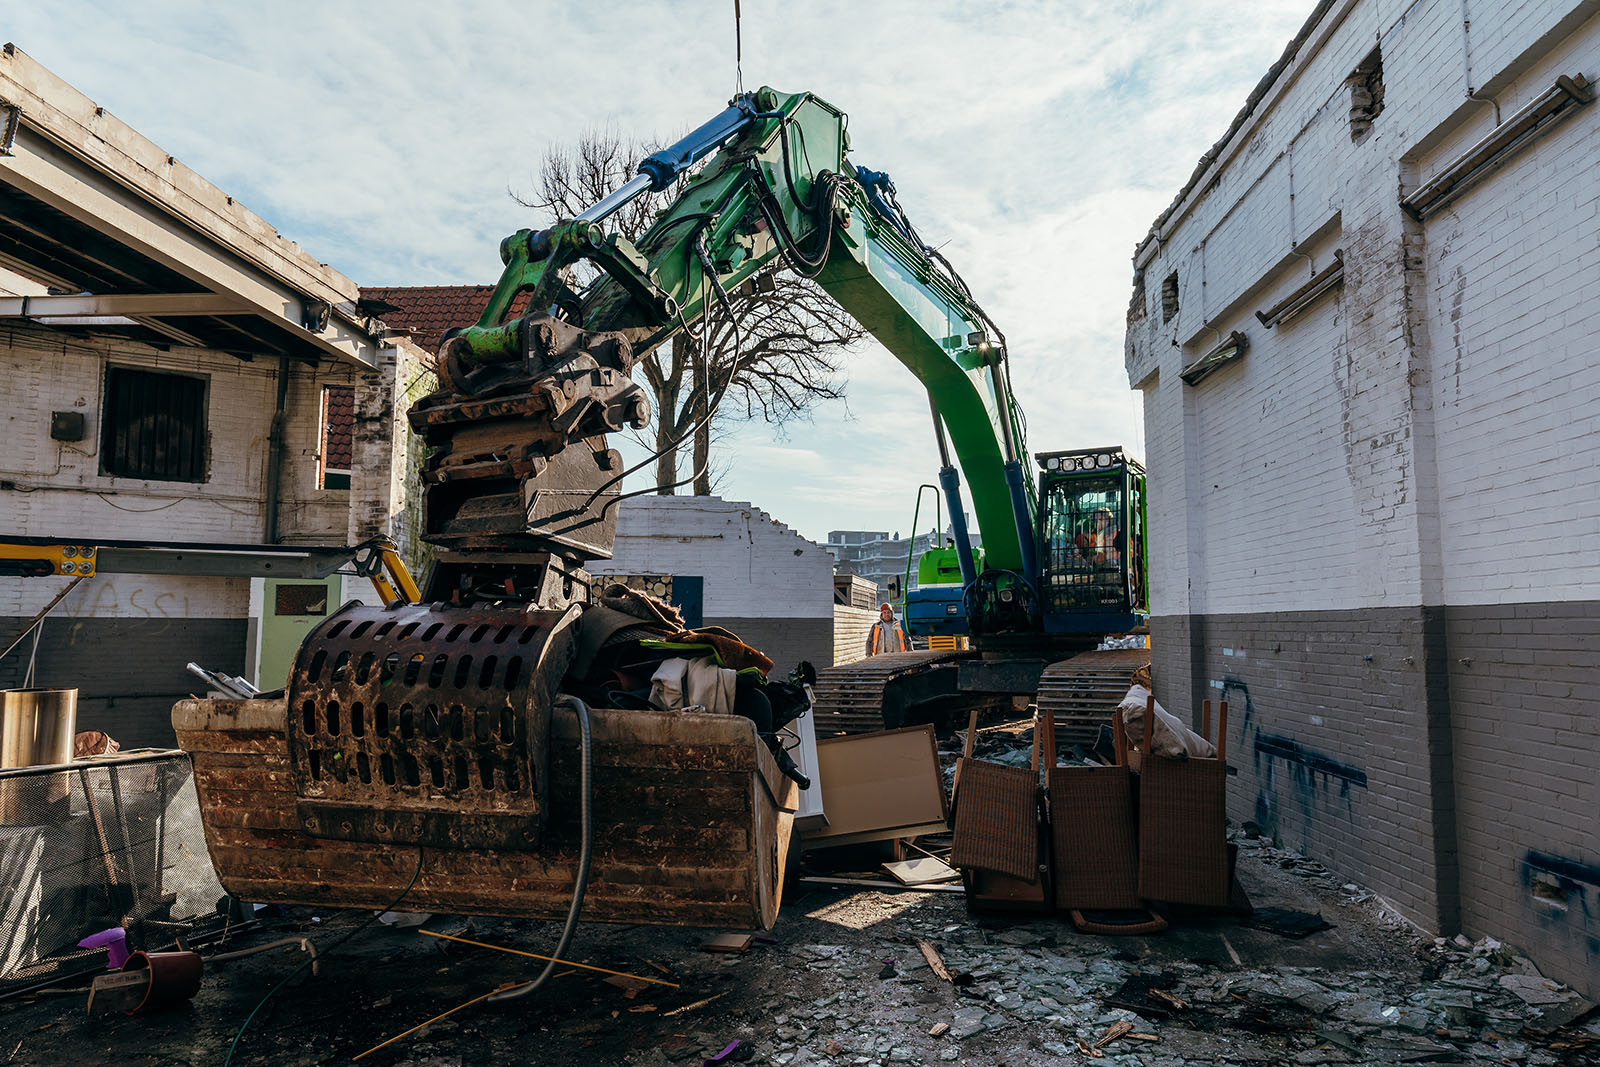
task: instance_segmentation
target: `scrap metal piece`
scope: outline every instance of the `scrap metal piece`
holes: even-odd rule
[[[572,652],[571,624],[580,612],[418,606],[389,609],[353,603],[330,616],[307,637],[298,654],[288,683],[288,748],[299,817],[310,835],[349,841],[416,844],[459,849],[538,847],[547,810],[549,708]]]

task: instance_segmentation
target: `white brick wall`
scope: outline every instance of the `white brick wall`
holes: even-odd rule
[[[1147,314],[1128,331],[1129,380],[1143,388],[1152,495],[1152,604],[1155,615],[1397,606],[1425,602],[1493,603],[1516,599],[1594,599],[1600,590],[1600,491],[1591,477],[1600,373],[1593,358],[1595,266],[1600,265],[1600,205],[1591,171],[1600,105],[1585,109],[1430,224],[1425,235],[1428,306],[1409,309],[1397,270],[1408,224],[1398,206],[1399,193],[1437,170],[1494,126],[1493,104],[1468,99],[1460,4],[1436,0],[1410,5],[1355,3],[1338,25],[1321,27],[1254,117],[1253,135],[1202,182],[1162,233],[1144,272]],[[1508,115],[1563,73],[1595,74],[1600,4],[1473,4],[1472,81]],[[1386,106],[1363,144],[1351,143],[1344,80],[1381,38]],[[1345,250],[1346,284],[1300,317],[1269,332],[1253,318],[1329,262],[1334,247]],[[1194,387],[1183,385],[1178,370],[1236,328],[1250,337],[1247,357]],[[1181,312],[1162,323],[1160,281],[1177,271]],[[1538,560],[1520,571],[1504,566],[1513,531]],[[1413,412],[1437,404],[1437,437]]]
[[[808,540],[749,503],[707,497],[645,495],[620,504],[614,559],[589,563],[591,573],[702,575],[704,579],[704,613],[707,618],[760,618],[833,619],[832,558],[822,546]]]
[[[1600,103],[1578,109],[1424,224],[1398,203],[1565,73],[1600,83],[1600,2],[1472,2],[1470,35],[1458,0],[1360,0],[1332,9],[1214,167],[1140,254],[1147,305],[1126,333],[1126,369],[1144,400],[1151,496],[1152,588],[1158,687],[1171,705],[1224,691],[1244,705],[1230,815],[1271,821],[1293,791],[1262,772],[1262,736],[1284,738],[1362,772],[1361,784],[1320,813],[1305,795],[1297,845],[1375,886],[1414,920],[1515,942],[1549,972],[1594,995],[1600,949],[1594,828],[1600,736],[1588,697],[1600,676],[1595,640],[1600,609],[1600,237]],[[1381,41],[1386,106],[1361,144],[1350,141],[1344,77]],[[1268,331],[1253,317],[1299,285],[1339,247],[1344,251],[1345,283],[1299,318]],[[1251,339],[1247,356],[1193,388],[1177,372],[1234,328]],[[1534,898],[1529,879],[1540,863],[1575,872],[1570,908]],[[1182,314],[1161,323],[1160,280],[1178,271]]]
[[[152,540],[256,544],[263,541],[268,438],[275,397],[276,361],[264,359],[247,362],[224,354],[200,350],[159,350],[128,342],[79,338],[24,326],[0,326],[0,422],[7,444],[0,468],[0,532],[10,535],[87,540]],[[280,528],[286,543],[344,544],[349,535],[404,534],[404,402],[394,403],[395,359],[404,375],[417,372],[417,352],[404,348],[380,371],[357,375],[351,368],[326,361],[314,368],[294,363],[288,396]],[[204,483],[161,482],[111,477],[100,473],[99,448],[105,369],[110,364],[196,374],[207,378],[208,467]],[[57,611],[107,617],[244,617],[249,588],[243,579],[190,579],[106,575],[84,584]],[[320,440],[320,389],[327,384],[357,384],[358,414],[381,420],[357,446],[367,464],[354,491],[316,488],[316,463]],[[56,579],[0,579],[0,616],[31,616],[61,588]],[[51,411],[81,411],[86,417],[86,439],[72,443],[56,442],[48,436]],[[358,524],[351,498],[370,503],[368,521]],[[387,522],[370,518],[375,508]]]

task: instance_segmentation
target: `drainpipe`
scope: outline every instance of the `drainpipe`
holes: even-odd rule
[[[287,392],[291,358],[284,354],[280,359],[276,383],[276,401],[269,432],[267,470],[266,475],[263,543],[274,544],[281,542],[279,534],[280,486],[285,437]]]

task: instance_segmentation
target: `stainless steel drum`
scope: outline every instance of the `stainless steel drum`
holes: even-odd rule
[[[77,688],[26,688],[0,691],[0,770],[42,765],[66,764],[72,761],[76,722]],[[67,798],[70,786],[67,774],[63,773],[41,779],[36,777],[0,783],[0,825],[32,823],[39,820],[43,811]]]

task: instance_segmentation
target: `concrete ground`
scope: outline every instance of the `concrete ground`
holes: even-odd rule
[[[230,949],[304,933],[324,950],[318,976],[305,974],[266,1001],[237,1042],[233,1063],[310,1066],[359,1060],[377,1067],[475,1067],[480,1064],[537,1063],[551,1067],[700,1065],[738,1041],[721,1063],[872,1065],[951,1062],[974,1065],[1383,1064],[1600,1064],[1600,1021],[1504,946],[1434,943],[1386,915],[1378,900],[1298,857],[1243,839],[1238,873],[1255,906],[1319,913],[1333,926],[1297,941],[1223,917],[1185,918],[1157,937],[1087,937],[1056,918],[974,916],[960,893],[877,890],[800,883],[791,887],[776,927],[740,956],[701,951],[707,930],[581,925],[567,959],[676,985],[611,981],[596,971],[562,966],[542,991],[507,1006],[476,1004],[367,1055],[368,1050],[448,1009],[538,973],[541,961],[374,923],[337,948],[329,947],[369,913],[316,914],[305,908],[269,918]],[[304,956],[282,949],[209,967],[193,1002],[160,1015],[87,1017],[82,989],[0,1002],[0,1063],[5,1067],[106,1062],[152,1066],[222,1064],[246,1017]],[[552,950],[559,924],[437,916],[421,928],[539,954]],[[929,941],[961,985],[936,977],[916,945]],[[1124,1020],[1132,1031],[1095,1047]],[[1131,996],[1138,1014],[1110,1003]]]

